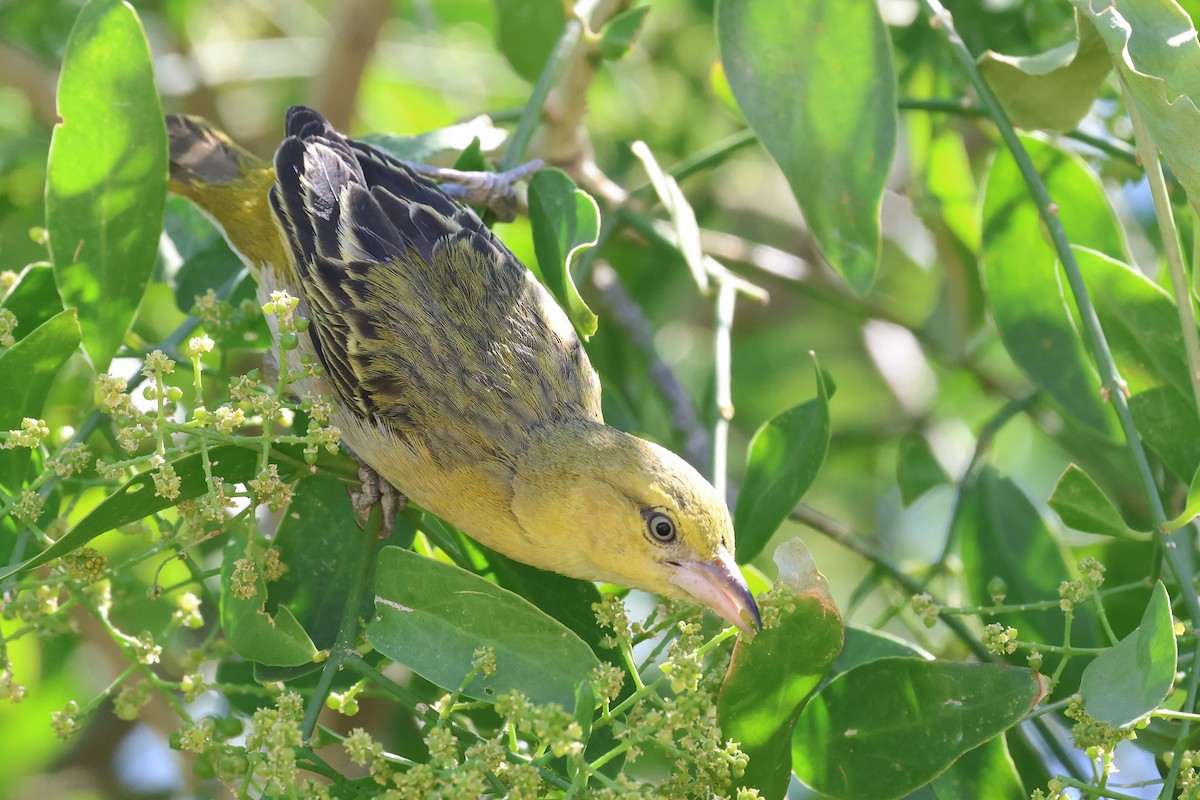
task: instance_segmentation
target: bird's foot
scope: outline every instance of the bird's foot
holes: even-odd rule
[[[380,503],[383,515],[381,538],[389,537],[394,530],[397,514],[407,506],[407,497],[386,480],[370,466],[359,460],[358,474],[362,487],[356,491],[351,490],[351,499],[356,514],[362,519],[367,519],[371,509],[376,503]]]
[[[500,221],[512,221],[518,212],[523,210],[521,197],[516,193],[515,186],[517,182],[529,177],[544,166],[544,162],[537,159],[502,173],[484,172],[468,172],[419,164],[411,165],[415,171],[440,183],[443,191],[465,204],[486,206]]]

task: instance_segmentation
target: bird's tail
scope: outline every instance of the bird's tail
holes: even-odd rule
[[[272,165],[239,145],[203,118],[174,114],[166,116],[170,151],[170,190],[187,198],[215,222],[235,252],[256,272],[270,264],[283,279],[294,272],[283,238],[272,217],[268,195],[275,178]]]

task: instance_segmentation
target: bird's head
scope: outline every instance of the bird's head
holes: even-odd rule
[[[734,533],[728,510],[714,488],[693,467],[672,452],[608,426],[583,421],[548,425],[536,434],[519,461],[513,487],[512,510],[526,535],[546,550],[538,555],[542,566],[580,578],[608,581],[670,597],[699,602],[742,630],[761,626],[758,608],[734,560]]]

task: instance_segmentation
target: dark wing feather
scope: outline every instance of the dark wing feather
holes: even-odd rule
[[[344,404],[363,416],[387,423],[399,434],[451,459],[500,458],[520,450],[530,431],[551,420],[565,418],[600,419],[598,381],[571,326],[553,300],[476,216],[402,163],[369,146],[340,136],[315,112],[300,107],[288,113],[287,138],[276,153],[276,183],[270,199],[294,252],[316,350]]]

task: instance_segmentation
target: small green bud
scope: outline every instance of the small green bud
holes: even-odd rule
[[[281,348],[288,351],[296,349],[299,345],[299,339],[296,333],[292,332],[285,332],[280,334],[279,343]]]
[[[248,759],[244,752],[229,749],[219,757],[215,766],[217,772],[225,782],[230,782],[236,780],[244,776],[248,768]]]
[[[242,720],[236,717],[221,717],[216,720],[215,732],[218,737],[222,739],[233,738],[240,735],[244,729],[244,724]]]
[[[166,395],[168,400],[172,402],[177,402],[183,398],[183,391],[178,387],[172,386],[167,389]]]
[[[999,604],[1003,602],[1007,595],[1007,583],[1001,576],[995,576],[987,583],[987,590],[993,602]]]
[[[300,316],[295,317],[295,330],[299,332],[305,332],[309,329],[310,321],[307,317]]]
[[[196,756],[193,761],[192,770],[194,775],[201,780],[209,780],[215,777],[216,773],[211,754],[207,752],[202,752]]]

